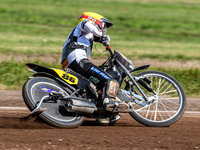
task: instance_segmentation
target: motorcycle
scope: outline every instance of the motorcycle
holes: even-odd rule
[[[149,68],[150,65],[145,65],[134,68],[134,63],[117,50],[112,51],[109,45],[105,48],[108,53],[108,58],[102,65],[98,66],[103,69],[115,79],[118,81],[120,87],[118,91],[116,99],[126,102],[131,107],[127,111],[121,112],[117,109],[118,103],[117,101],[112,111],[106,111],[102,105],[98,92],[92,82],[81,75],[69,69],[62,70],[54,68],[49,68],[30,63],[26,64],[27,68],[34,73],[25,83],[23,86],[22,93],[24,101],[31,112],[30,116],[35,114],[48,123],[54,126],[62,128],[75,128],[81,125],[84,118],[94,118],[101,124],[105,124],[110,125],[118,121],[120,117],[119,113],[129,113],[132,118],[144,125],[154,127],[161,127],[170,126],[180,119],[184,112],[186,107],[186,97],[183,89],[176,79],[165,73],[157,71],[143,71]],[[136,75],[135,73],[139,71]]]

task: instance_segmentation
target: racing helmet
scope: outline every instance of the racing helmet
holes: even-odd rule
[[[78,20],[78,24],[84,20],[87,19],[91,21],[96,25],[103,31],[109,28],[114,24],[107,19],[101,15],[93,12],[83,12],[79,18]]]

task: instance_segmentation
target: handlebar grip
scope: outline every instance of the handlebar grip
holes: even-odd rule
[[[111,50],[111,48],[108,44],[106,47],[107,52],[109,50]]]
[[[107,50],[110,54],[111,58],[113,58],[113,53],[112,53],[110,45],[107,45],[106,48],[106,52]]]

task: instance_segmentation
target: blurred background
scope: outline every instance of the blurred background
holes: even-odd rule
[[[111,45],[112,49],[116,49],[132,60],[135,66],[147,64],[151,64],[150,70],[156,70],[163,71],[175,77],[182,85],[188,97],[200,97],[200,18],[200,0],[109,0],[47,0],[43,1],[39,0],[0,0],[0,89],[17,90],[21,90],[23,84],[32,73],[27,70],[25,66],[26,63],[34,63],[51,67],[61,68],[60,62],[62,49],[63,44],[69,33],[77,24],[78,19],[82,12],[89,11],[99,13],[114,23],[114,26],[108,30],[111,40]],[[102,53],[98,52],[93,48],[92,59],[95,63],[99,64],[107,58],[107,53]],[[100,51],[104,51],[104,47],[99,44],[95,47]]]

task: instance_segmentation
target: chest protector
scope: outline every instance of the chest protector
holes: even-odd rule
[[[91,39],[86,39],[89,41],[90,45],[91,46],[86,46],[82,44],[79,41],[78,43],[78,38],[80,38],[80,37],[85,35],[83,34],[82,34],[78,37],[79,36],[74,36],[74,33],[76,29],[76,26],[71,32],[65,42],[62,50],[62,58],[61,63],[63,63],[63,62],[68,56],[68,55],[76,49],[80,49],[85,50],[87,55],[90,55],[92,50],[93,42],[93,40]]]

